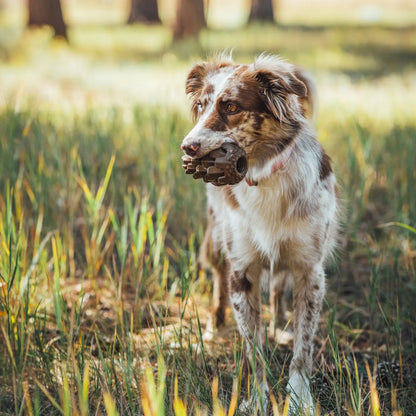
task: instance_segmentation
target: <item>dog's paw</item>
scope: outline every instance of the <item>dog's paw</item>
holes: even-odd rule
[[[204,342],[205,341],[212,341],[215,337],[216,332],[216,328],[214,324],[212,316],[211,315],[207,323],[206,328],[202,336]]]
[[[261,406],[258,400],[253,400],[243,399],[238,407],[238,414],[242,416],[267,416],[267,401],[265,405]]]
[[[238,408],[239,414],[243,415],[252,416],[267,416],[267,412],[269,400],[269,389],[267,383],[263,382],[260,387],[256,386],[252,386],[253,389],[250,399],[243,399],[240,403]]]
[[[247,399],[242,399],[238,407],[238,413],[242,415],[250,415],[252,412],[251,402]]]
[[[288,345],[293,342],[293,334],[291,331],[287,330],[282,330],[279,328],[275,328],[271,323],[268,329],[268,338],[280,345]]]
[[[290,395],[289,412],[291,416],[297,415],[308,416],[315,416],[314,405],[313,400],[310,391],[309,380],[304,376],[298,372],[295,372],[290,378],[287,388]]]

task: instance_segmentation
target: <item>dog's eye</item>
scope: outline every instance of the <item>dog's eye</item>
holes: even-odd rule
[[[235,103],[231,103],[231,102],[226,105],[226,111],[228,114],[232,114],[236,113],[239,109],[239,108]]]
[[[203,106],[201,102],[199,100],[196,104],[197,110],[199,114],[203,111]]]

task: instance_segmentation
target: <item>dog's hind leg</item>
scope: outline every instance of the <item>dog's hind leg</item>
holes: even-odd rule
[[[214,326],[217,328],[224,324],[225,320],[225,314],[226,308],[228,304],[228,285],[229,263],[225,256],[219,250],[213,253],[213,269],[214,285],[213,289],[214,305]]]
[[[207,268],[211,268],[213,276],[213,295],[214,305],[213,316],[214,320],[212,329],[217,328],[224,324],[226,308],[228,304],[228,285],[229,263],[225,255],[221,249],[221,243],[214,237],[218,230],[215,229],[215,219],[213,213],[209,210],[208,217],[208,222],[199,256],[199,261],[202,267]]]
[[[285,295],[287,284],[288,277],[288,273],[285,271],[277,273],[275,276],[272,276],[270,287],[270,297],[269,295],[270,303],[271,318],[270,327],[270,333],[274,336],[277,327],[283,325],[285,320],[286,304]]]

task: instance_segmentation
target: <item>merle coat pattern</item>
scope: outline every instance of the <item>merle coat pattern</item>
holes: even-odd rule
[[[260,283],[262,271],[267,268],[276,279],[273,292],[274,307],[281,317],[284,286],[289,278],[293,281],[293,317],[294,347],[288,386],[291,397],[290,407],[292,412],[297,412],[299,408],[313,412],[313,403],[309,387],[309,379],[312,367],[313,343],[325,290],[324,266],[334,247],[337,233],[337,210],[336,181],[329,158],[318,141],[309,116],[313,110],[314,88],[312,80],[301,69],[274,56],[262,55],[249,65],[235,64],[230,58],[223,58],[195,65],[187,77],[186,92],[192,97],[192,111],[197,123],[183,141],[182,148],[187,155],[199,159],[225,142],[234,142],[246,151],[248,158],[248,172],[245,180],[235,185],[219,187],[207,183],[208,215],[208,226],[203,247],[215,271],[214,291],[216,324],[221,324],[224,319],[224,311],[228,296],[240,332],[246,342],[247,351],[252,352],[255,345],[258,359],[256,377],[260,392],[260,412],[265,413],[268,390],[262,363],[262,349]]]

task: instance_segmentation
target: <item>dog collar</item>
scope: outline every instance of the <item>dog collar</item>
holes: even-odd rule
[[[245,179],[247,184],[251,187],[252,186],[256,186],[258,185],[258,181],[255,181],[247,178]]]
[[[271,165],[270,169],[270,173],[262,179],[266,179],[268,178],[274,173],[281,170],[285,167],[286,167],[288,161],[292,153],[294,148],[294,144],[291,144],[282,152],[276,157]],[[255,180],[250,178],[245,178],[246,182],[248,186],[257,186],[259,182],[259,180]]]

